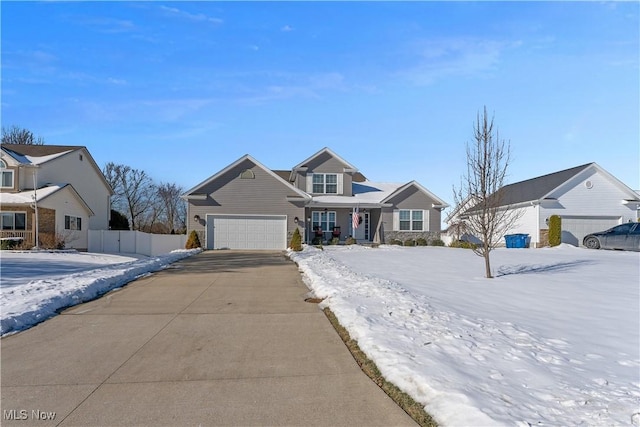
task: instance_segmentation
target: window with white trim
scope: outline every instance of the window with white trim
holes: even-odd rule
[[[69,215],[65,215],[65,230],[80,230],[82,229],[81,224],[81,218],[79,217]]]
[[[0,160],[1,181],[0,186],[3,188],[14,188],[14,171],[10,169],[7,169],[7,165],[4,160]]]
[[[328,232],[332,231],[336,224],[336,211],[313,211],[312,214],[312,227],[315,231],[319,226],[322,231]]]
[[[398,216],[399,220],[398,222],[399,230],[402,231],[424,231],[424,210],[398,210]]]
[[[0,212],[0,221],[2,230],[26,230],[26,212]]]
[[[318,194],[338,194],[338,178],[337,174],[314,173],[312,179],[312,192]]]

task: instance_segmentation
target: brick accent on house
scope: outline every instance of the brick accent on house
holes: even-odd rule
[[[549,246],[549,230],[547,229],[540,229],[540,242],[536,243],[538,248],[542,247],[546,247]]]

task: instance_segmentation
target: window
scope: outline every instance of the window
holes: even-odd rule
[[[255,179],[255,175],[253,171],[249,169],[246,169],[240,173],[240,179]]]
[[[312,214],[312,226],[314,230],[318,227],[327,232],[332,231],[335,226],[336,222],[336,211],[313,211]]]
[[[14,188],[14,171],[7,168],[7,164],[2,160],[0,160],[1,180],[0,186],[3,188]]]
[[[73,216],[65,215],[65,230],[81,230],[81,219],[82,218]]]
[[[399,210],[398,215],[398,225],[400,231],[420,231],[424,230],[424,210]]]
[[[2,230],[26,230],[26,213],[22,212],[1,212],[1,224]]]
[[[337,174],[313,174],[312,183],[312,193],[329,194],[338,194],[338,179]]]

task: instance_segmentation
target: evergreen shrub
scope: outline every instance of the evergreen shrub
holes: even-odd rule
[[[197,232],[194,230],[192,230],[188,237],[185,247],[187,249],[193,249],[200,248],[201,246]]]
[[[466,241],[454,241],[448,246],[454,248],[477,249],[477,245],[473,243]]]
[[[290,248],[294,251],[302,251],[302,238],[300,232],[298,228],[296,228],[291,239],[290,246]]]
[[[561,236],[562,230],[561,232],[562,224],[561,217],[557,215],[552,215],[549,219],[549,245],[552,247],[560,245],[561,241]]]

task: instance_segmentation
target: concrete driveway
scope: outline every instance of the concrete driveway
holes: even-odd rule
[[[229,425],[241,426],[262,425],[391,426],[416,424],[363,374],[324,315],[315,305],[303,302],[307,292],[295,265],[278,252],[211,251],[185,259],[158,273],[136,281],[95,301],[76,306],[34,328],[1,340],[1,426],[36,426]]]

